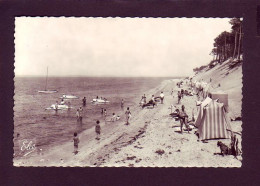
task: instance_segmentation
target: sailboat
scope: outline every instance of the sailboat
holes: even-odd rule
[[[39,90],[38,93],[47,93],[47,94],[51,93],[55,93],[58,91],[56,90],[47,90],[48,76],[48,66],[47,69],[47,73],[46,77],[45,90]]]

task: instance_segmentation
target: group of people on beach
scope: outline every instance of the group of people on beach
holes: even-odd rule
[[[176,111],[175,115],[180,122],[180,133],[183,134],[184,128],[185,127],[187,132],[190,133],[191,129],[190,125],[189,127],[189,122],[194,121],[195,121],[193,114],[192,116],[192,120],[190,121],[188,120],[189,118],[184,105],[181,105],[181,109],[176,109]],[[164,104],[164,94],[162,90],[160,94],[157,98],[153,94],[151,98],[147,103],[147,98],[145,94],[141,97],[140,104],[143,108],[147,106],[152,106],[154,109],[154,106],[158,104],[155,103],[160,101],[161,104]],[[187,90],[181,89],[181,90],[177,92],[177,104],[180,104],[182,99],[186,96],[193,96],[193,92]],[[235,138],[237,137],[232,136],[231,143],[231,149],[233,153],[233,154],[237,154],[238,142],[239,141]],[[97,119],[95,129],[96,135],[96,139],[99,140],[100,138],[101,130],[100,121],[98,120]],[[126,125],[130,125],[129,120],[131,117],[131,112],[129,107],[128,106],[125,112],[126,120]],[[78,147],[79,140],[76,133],[74,133],[74,148],[75,154],[76,154]],[[114,113],[113,113],[110,121],[115,122],[113,121],[117,121],[121,118],[119,116]],[[106,109],[102,108],[101,112],[104,117],[106,118],[107,114]],[[77,111],[78,113],[77,115],[80,119],[82,110],[78,109]],[[176,84],[178,85],[176,86],[180,88],[183,83],[184,82],[180,82]],[[121,103],[121,107],[125,106],[124,105],[124,101],[122,98]],[[171,91],[171,95],[173,95],[173,88]]]
[[[152,96],[148,103],[146,102],[146,98],[145,94],[143,95],[140,101],[140,106],[142,106],[142,108],[148,107],[149,106],[153,106],[153,109],[155,105],[157,105],[156,103],[159,99],[162,105],[163,103],[164,97],[164,93],[162,92],[161,91],[160,96],[156,97],[153,95]]]
[[[101,129],[100,122],[98,119],[96,122],[95,131],[97,136],[96,137],[97,141],[98,140],[100,139]],[[131,112],[129,107],[127,107],[127,109],[125,113],[126,117],[126,125],[129,125],[129,120],[131,116]],[[116,115],[114,114],[116,113],[113,113],[111,119],[112,122],[117,121],[120,119],[120,116]],[[104,115],[106,118],[106,109],[103,109],[103,107],[101,112],[103,116]]]
[[[75,132],[73,137],[74,147],[74,153],[75,155],[78,153],[78,149],[79,143],[80,142],[79,137],[77,132]],[[95,131],[96,135],[96,139],[99,140],[100,140],[101,130],[100,120],[96,120]],[[80,106],[77,110],[76,114],[77,122],[78,122],[81,124],[82,124],[83,112],[83,108],[81,107]],[[131,117],[131,112],[129,107],[128,106],[125,112],[126,122],[125,124],[128,125],[131,123],[129,121]],[[107,122],[107,109],[105,108],[101,108],[101,114],[104,119],[105,123]],[[120,120],[120,116],[115,114],[116,113],[112,113],[112,115],[110,121],[110,122],[114,122]],[[82,100],[82,104],[85,108],[86,104],[86,98],[85,96]],[[122,109],[124,108],[124,99],[122,99],[120,104]],[[98,98],[98,96],[95,98],[100,99],[105,99],[103,98]]]

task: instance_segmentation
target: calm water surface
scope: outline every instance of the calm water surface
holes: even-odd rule
[[[36,146],[45,149],[51,146],[57,145],[72,139],[72,136],[75,131],[80,132],[94,126],[97,119],[102,120],[101,108],[107,109],[108,117],[109,119],[113,112],[122,117],[126,107],[133,107],[145,92],[157,86],[164,80],[174,78],[109,78],[75,77],[52,77],[48,78],[48,85],[47,89],[52,90],[54,89],[59,91],[57,93],[49,94],[44,94],[38,93],[38,90],[44,90],[45,82],[45,77],[15,77],[15,98],[14,117],[14,151],[17,157],[18,155],[18,141],[22,139],[36,139]],[[61,100],[59,98],[64,94],[72,94],[79,97],[79,99],[69,100],[73,109],[61,111],[56,112],[51,110],[46,110],[44,109]],[[82,124],[77,123],[76,116],[76,111],[82,104],[82,100],[84,96],[87,98],[87,103],[86,107],[83,107],[83,120]],[[90,101],[97,96],[106,98],[111,102],[108,104],[91,104]],[[125,99],[125,105],[123,109],[121,107],[121,99]]]

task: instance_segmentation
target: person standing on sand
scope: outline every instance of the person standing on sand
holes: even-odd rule
[[[95,131],[97,135],[96,139],[98,140],[101,138],[99,137],[101,132],[100,121],[98,120],[97,119],[96,124]]]
[[[183,98],[184,94],[184,90],[182,88],[181,90],[181,98]]]
[[[185,111],[185,107],[183,104],[182,107],[181,111],[179,111],[178,115],[179,115],[181,127],[181,135],[183,132],[183,124],[184,124],[188,131],[189,134],[190,132],[189,133],[190,128],[189,130],[189,125],[187,124],[188,120],[188,116]]]
[[[160,96],[161,102],[161,104],[163,104],[164,96],[163,92],[161,92]]]
[[[78,153],[78,149],[79,139],[76,132],[75,131],[73,139],[74,143],[74,154],[76,155]]]
[[[127,125],[131,124],[129,122],[130,116],[131,118],[131,113],[129,107],[127,107],[127,109],[125,113],[126,117],[126,125]]]
[[[178,104],[180,104],[181,96],[181,92],[179,90],[178,92]]]

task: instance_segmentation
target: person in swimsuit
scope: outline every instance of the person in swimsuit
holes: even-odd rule
[[[83,110],[81,106],[78,110],[79,112],[79,121],[82,122],[82,121],[83,115],[82,117]]]
[[[163,92],[161,92],[160,96],[161,102],[161,104],[163,104],[164,96]]]
[[[115,113],[113,113],[111,119],[112,122],[116,121],[116,117]]]
[[[86,98],[85,96],[82,100],[83,104],[83,106],[86,106]]]
[[[131,124],[129,122],[130,116],[131,118],[131,113],[129,107],[127,107],[127,109],[125,113],[126,117],[126,125],[127,125]]]
[[[76,132],[75,131],[73,139],[74,143],[74,154],[76,155],[78,153],[78,149],[79,139]]]
[[[178,91],[178,104],[180,104],[180,102],[182,95],[181,97],[181,93],[182,92]]]
[[[96,139],[99,140],[100,138],[101,129],[100,125],[100,121],[98,120],[97,119],[96,124],[95,131],[97,135]]]
[[[189,130],[190,130],[189,126],[187,122],[188,122],[188,115],[186,114],[185,107],[183,104],[182,107],[181,111],[179,111],[178,115],[180,119],[180,121],[181,127],[180,125],[181,131],[181,135],[183,131],[183,123],[188,131],[188,133],[190,133]]]

